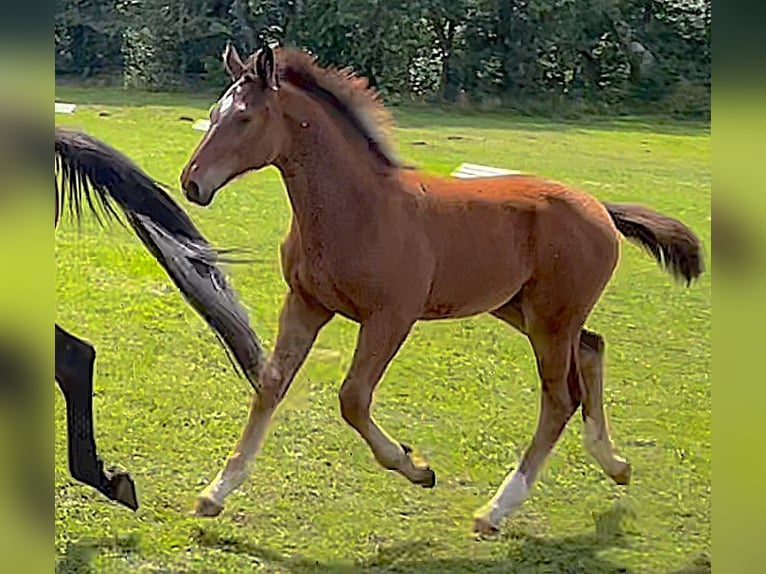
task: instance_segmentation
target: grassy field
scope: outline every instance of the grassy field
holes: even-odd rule
[[[135,515],[71,480],[67,474],[64,403],[56,389],[56,526],[57,572],[223,572],[227,573],[402,572],[690,573],[711,571],[711,273],[689,289],[676,285],[639,249],[625,242],[620,266],[588,324],[607,340],[606,403],[617,448],[633,463],[633,483],[627,488],[613,485],[584,452],[576,416],[559,443],[527,503],[494,540],[476,540],[470,533],[472,512],[490,497],[533,434],[538,409],[539,383],[527,341],[490,316],[419,325],[392,364],[377,392],[376,417],[393,436],[414,446],[436,470],[440,482],[427,492],[378,467],[365,445],[339,417],[337,390],[351,359],[357,329],[353,323],[337,318],[324,330],[278,416],[250,480],[228,500],[224,514],[212,522],[188,516],[196,493],[218,472],[246,418],[249,386],[235,375],[211,331],[187,305],[137,239],[119,226],[104,230],[89,221],[79,230],[65,219],[56,235],[57,322],[97,345],[96,422],[102,457],[130,468],[138,484],[141,507]],[[538,119],[414,110],[396,112],[401,156],[431,171],[447,174],[463,160],[537,173],[574,184],[605,200],[640,202],[686,221],[710,248],[710,133],[708,125],[639,119],[557,123]],[[248,176],[223,190],[208,210],[188,204],[177,190],[179,172],[201,135],[179,117],[203,118],[214,95],[127,94],[116,90],[57,88],[57,99],[81,104],[73,116],[56,115],[57,123],[80,127],[127,153],[149,173],[168,184],[207,236],[218,245],[252,247],[258,262],[229,269],[234,284],[251,313],[252,324],[270,349],[285,288],[278,265],[278,248],[291,216],[282,184],[273,168]]]

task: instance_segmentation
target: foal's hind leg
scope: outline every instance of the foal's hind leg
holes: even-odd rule
[[[70,472],[73,478],[96,489],[109,498],[135,510],[138,506],[133,480],[127,472],[119,470],[104,470],[102,462],[98,455],[94,434],[92,405],[93,369],[96,353],[93,347],[56,325],[55,330],[55,378],[64,396],[67,412],[68,455]]]
[[[604,341],[600,334],[581,328],[579,347],[579,363],[583,383],[582,404],[584,444],[586,450],[599,464],[607,475],[618,484],[626,484],[630,481],[631,468],[629,463],[615,454],[613,444],[609,435],[607,420],[603,405],[603,369]],[[515,299],[491,313],[493,315],[522,332],[527,333],[520,300]]]
[[[538,369],[542,384],[541,408],[536,432],[531,443],[526,450],[518,467],[508,475],[491,500],[474,515],[474,530],[480,533],[487,534],[497,531],[500,521],[519,508],[527,497],[541,466],[555,445],[567,423],[579,405],[579,375],[574,338],[567,333],[554,334],[532,330],[530,337],[536,356]]]
[[[357,345],[350,369],[339,393],[342,415],[345,421],[357,431],[368,444],[377,460],[385,469],[397,471],[413,483],[431,489],[435,484],[435,473],[429,468],[415,465],[409,455],[410,449],[392,439],[371,417],[371,408],[373,392],[387,366],[406,338],[412,325],[412,321],[401,320],[389,315],[381,314],[368,320],[361,325]]]
[[[607,475],[618,484],[629,484],[631,468],[629,463],[615,454],[613,444],[609,435],[608,424],[603,404],[603,369],[604,341],[600,334],[582,329],[580,336],[580,363],[584,386],[584,390],[582,402],[583,430],[583,440],[585,449],[599,464]]]

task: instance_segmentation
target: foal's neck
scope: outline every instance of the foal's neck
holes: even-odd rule
[[[283,101],[283,109],[290,142],[285,152],[278,157],[275,164],[283,176],[294,214],[303,233],[321,232],[337,234],[358,232],[360,226],[370,224],[382,199],[384,175],[377,172],[376,160],[368,150],[361,137],[346,131],[351,130],[313,98],[291,88],[290,93]]]

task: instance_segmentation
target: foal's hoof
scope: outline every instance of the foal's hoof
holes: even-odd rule
[[[193,516],[200,517],[216,517],[221,513],[224,507],[223,504],[216,501],[211,497],[207,495],[199,495],[196,500],[194,507]]]
[[[473,532],[479,535],[484,536],[493,536],[499,533],[499,528],[496,526],[490,523],[489,519],[483,516],[475,516],[473,526]]]
[[[425,476],[423,480],[419,484],[424,488],[431,489],[436,486],[436,474],[431,468],[427,468],[423,470]]]
[[[410,479],[413,483],[430,490],[436,486],[436,474],[429,466],[424,468],[417,468],[414,477]]]
[[[416,462],[412,457],[413,449],[405,443],[399,443],[408,461],[404,469],[398,471],[402,474],[411,482],[426,488],[434,488],[436,484],[436,474],[432,469],[421,461]]]
[[[108,482],[108,489],[107,496],[111,499],[121,504],[134,511],[138,509],[138,503],[134,480],[126,470],[115,467],[111,467],[104,472]]]
[[[632,471],[630,463],[625,462],[620,465],[618,472],[611,476],[614,482],[619,485],[629,485]]]

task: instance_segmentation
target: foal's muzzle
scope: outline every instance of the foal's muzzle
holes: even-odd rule
[[[193,181],[189,181],[185,187],[185,192],[187,199],[193,202],[197,203],[201,203],[201,196],[199,187],[197,183]]]
[[[181,185],[187,199],[190,201],[199,205],[205,206],[209,205],[212,199],[212,193],[204,194],[195,176],[198,174],[198,166],[195,164],[191,164],[185,168],[181,176]]]

